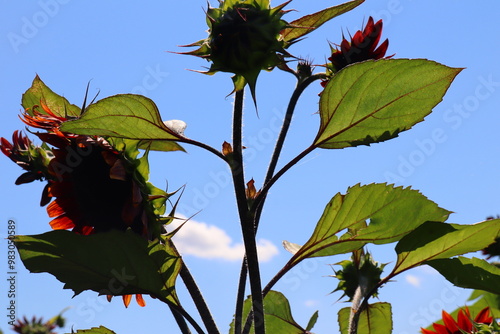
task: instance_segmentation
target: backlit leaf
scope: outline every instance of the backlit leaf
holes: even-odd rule
[[[333,18],[351,10],[360,5],[365,0],[354,0],[343,4],[328,8],[312,14],[304,16],[289,23],[292,27],[284,29],[281,33],[284,40],[292,43],[303,36],[311,32]]]
[[[85,135],[93,135],[132,139],[144,141],[174,141],[180,137],[163,123],[156,105],[153,101],[146,97],[140,95],[128,94],[122,94],[109,97],[101,100],[89,106],[81,118],[70,122],[66,122],[62,125],[61,130],[66,132]],[[177,143],[167,145],[171,145],[171,150],[183,150]],[[166,146],[162,144],[154,144],[152,148],[164,150]]]
[[[76,332],[72,332],[71,334],[75,333],[76,334],[115,334],[115,332],[108,329],[103,326],[98,326],[100,327],[94,327],[90,329],[86,330],[77,330]]]
[[[357,334],[392,334],[392,312],[390,303],[380,302],[378,303],[371,304],[364,310],[363,310],[359,317]],[[350,307],[340,309],[338,316],[338,320],[342,334],[349,334],[349,321],[351,309]]]
[[[445,221],[450,213],[428,199],[416,190],[384,184],[373,184],[362,186],[358,184],[349,188],[345,196],[339,193],[333,197],[326,207],[310,239],[295,253],[290,262],[295,264],[306,258],[346,253],[357,249],[368,243],[383,244],[397,241],[428,220],[439,221]],[[343,230],[342,236],[336,235]]]
[[[265,325],[266,333],[279,334],[304,334],[305,330],[294,321],[288,300],[282,293],[270,290],[264,299]],[[246,319],[250,311],[252,302],[251,298],[247,298],[244,303],[243,314],[243,318]],[[234,334],[234,319],[230,326],[230,334]],[[250,334],[255,334],[253,324],[250,331]]]
[[[422,121],[442,99],[454,78],[462,70],[445,66],[435,62],[423,59],[381,59],[376,61],[372,60],[354,64],[346,67],[333,76],[329,81],[321,95],[320,102],[320,110],[321,124],[314,145],[322,148],[337,149],[380,142],[396,137],[401,132],[409,129],[417,123]]]
[[[22,95],[22,105],[24,109],[28,111],[28,113],[32,114],[32,110],[34,106],[40,106],[35,109],[40,112],[45,113],[41,107],[41,103],[45,104],[54,114],[62,117],[71,116],[75,117],[80,115],[81,109],[75,105],[69,103],[67,99],[53,92],[37,75],[34,79],[30,88]]]

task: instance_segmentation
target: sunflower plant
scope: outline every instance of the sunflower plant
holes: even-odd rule
[[[24,133],[16,130],[10,139],[0,138],[1,151],[24,170],[16,184],[39,181],[45,183],[40,204],[46,207],[51,231],[38,235],[18,235],[12,238],[28,271],[50,273],[77,294],[88,289],[108,298],[119,296],[127,307],[133,297],[140,306],[146,306],[146,295],[167,304],[181,333],[222,333],[183,258],[176,249],[174,236],[178,229],[171,228],[182,191],[157,188],[149,182],[149,151],[184,151],[193,146],[207,151],[225,163],[232,176],[240,227],[245,247],[230,334],[310,333],[319,317],[316,312],[306,325],[297,323],[292,316],[288,298],[273,287],[283,276],[301,262],[313,258],[347,254],[349,258],[333,266],[337,288],[353,304],[338,311],[338,323],[342,334],[368,333],[383,334],[392,332],[391,304],[371,299],[383,296],[383,287],[403,272],[422,265],[430,265],[456,286],[472,289],[493,297],[500,294],[500,269],[488,261],[462,255],[485,249],[491,251],[500,234],[500,219],[490,219],[471,225],[447,223],[450,213],[414,189],[382,183],[357,184],[332,196],[306,242],[301,245],[285,240],[283,246],[290,254],[289,260],[269,282],[262,282],[256,239],[262,213],[271,189],[283,175],[314,150],[338,150],[392,140],[424,119],[442,99],[454,79],[462,71],[427,59],[399,59],[388,53],[389,39],[382,40],[383,21],[369,17],[364,27],[336,43],[325,44],[325,63],[313,66],[312,62],[293,55],[288,49],[328,21],[361,5],[365,0],[354,0],[290,21],[289,1],[272,7],[269,0],[219,0],[216,6],[209,5],[205,12],[209,36],[187,46],[195,49],[180,54],[198,56],[210,64],[207,73],[232,72],[234,102],[232,117],[232,141],[214,147],[186,136],[179,121],[163,121],[155,103],[147,97],[131,94],[115,95],[78,107],[53,91],[37,76],[22,97],[23,110],[20,118],[41,144],[37,145]],[[243,132],[244,93],[248,88],[257,106],[255,88],[262,70],[289,72],[295,83],[264,181],[259,185],[245,175]],[[313,82],[324,88],[318,97],[320,123],[313,141],[301,152],[277,170],[277,165],[299,97]],[[443,313],[445,324],[432,327],[439,333],[473,333],[499,329],[494,321],[499,304],[489,306],[472,319],[468,309],[461,310],[456,321],[447,313]],[[390,270],[376,261],[365,247],[394,243],[395,259]],[[198,311],[200,322],[187,310],[176,292],[177,284],[185,285]],[[103,326],[92,329],[92,333],[112,333]],[[489,298],[489,305],[499,299]]]

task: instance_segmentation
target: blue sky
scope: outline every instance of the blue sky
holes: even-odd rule
[[[329,53],[328,41],[339,44],[342,34],[359,30],[369,16],[384,20],[383,39],[390,39],[388,54],[395,54],[395,58],[427,58],[449,66],[466,68],[455,80],[444,99],[425,120],[393,140],[370,146],[335,151],[317,150],[304,159],[278,182],[269,195],[258,237],[262,245],[262,270],[265,283],[290,257],[281,247],[282,239],[302,244],[307,240],[325,205],[333,195],[356,183],[391,182],[417,189],[444,208],[453,211],[449,221],[464,224],[474,223],[499,213],[500,194],[498,131],[500,98],[499,32],[497,21],[500,5],[497,0],[485,0],[480,3],[457,1],[368,0],[356,9],[330,22],[290,49],[291,54],[312,58],[315,64],[323,64]],[[121,93],[141,93],[155,101],[164,119],[180,119],[187,123],[186,135],[218,148],[231,138],[231,97],[225,97],[233,89],[229,74],[205,76],[186,69],[202,70],[209,64],[200,59],[167,52],[185,50],[177,47],[206,37],[205,1],[107,1],[44,0],[25,2],[3,0],[0,15],[1,106],[0,136],[9,138],[14,130],[24,128],[18,117],[21,96],[37,74],[56,92],[78,105],[82,104],[86,86],[90,80],[90,96],[99,92],[99,98]],[[241,241],[235,205],[226,167],[220,160],[197,148],[187,147],[188,153],[151,154],[152,183],[162,188],[167,182],[170,190],[186,185],[179,212],[187,216],[198,212],[186,236],[179,239],[178,243],[222,330],[226,330],[231,319],[240,261]],[[178,333],[166,306],[149,298],[145,309],[132,304],[127,310],[117,299],[110,303],[90,291],[74,297],[52,276],[45,274],[29,274],[18,260],[17,302],[19,315],[51,317],[67,307],[68,330],[104,325],[118,333],[157,332]],[[394,334],[416,333],[419,327],[437,319],[442,308],[452,310],[464,304],[469,292],[452,287],[429,268],[419,268],[403,274],[380,291],[380,300],[393,303]],[[249,98],[245,115],[246,175],[261,184],[285,108],[295,82],[290,75],[277,70],[260,75],[257,87],[259,118]],[[337,285],[330,265],[345,259],[340,257],[307,260],[284,278],[275,288],[289,296],[294,317],[303,327],[317,308],[320,316],[314,333],[337,332],[336,314],[339,308],[348,305],[337,301],[341,294],[329,294]],[[14,219],[18,234],[37,234],[49,230],[47,212],[38,205],[43,184],[37,183],[15,187],[14,181],[22,171],[6,158],[0,158],[2,199],[0,206],[0,230],[2,255],[6,253],[7,220]],[[318,97],[321,87],[313,84],[299,101],[280,166],[310,144],[318,127]],[[287,7],[297,9],[283,18],[291,20],[341,2],[321,0],[295,0]],[[369,247],[378,262],[394,263],[393,245]],[[6,291],[0,291],[1,310],[7,306]],[[2,314],[0,328],[8,333],[5,318]],[[6,256],[0,256],[0,267],[5,268]],[[204,249],[191,247],[203,241]],[[179,283],[180,298],[186,294]]]

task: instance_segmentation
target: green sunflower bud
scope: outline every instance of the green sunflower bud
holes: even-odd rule
[[[342,297],[347,296],[351,302],[352,301],[358,287],[361,286],[362,290],[369,293],[381,280],[381,274],[386,264],[379,264],[373,260],[370,254],[362,252],[358,258],[350,260],[345,260],[337,264],[342,266],[342,269],[335,272],[335,275],[331,276],[338,279],[339,283],[337,287],[333,292],[339,291],[343,291]],[[378,293],[374,293],[373,296],[376,297]]]
[[[256,79],[261,70],[268,70],[284,62],[284,56],[290,56],[285,50],[287,43],[280,34],[282,30],[288,27],[288,23],[281,18],[287,12],[282,10],[288,2],[271,9],[269,0],[227,0],[220,2],[219,8],[209,7],[207,11],[207,21],[209,28],[209,34],[208,38],[187,46],[199,46],[197,50],[186,53],[204,58],[213,62],[207,74],[212,74],[218,71],[236,74],[233,78],[236,90],[241,90],[247,82],[254,96]]]

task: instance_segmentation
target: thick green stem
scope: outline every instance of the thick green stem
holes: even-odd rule
[[[212,334],[219,334],[220,332],[217,327],[215,322],[205,301],[196,283],[189,270],[183,262],[182,265],[180,275],[198,311],[208,333]]]
[[[242,89],[235,93],[235,97],[233,117],[233,152],[230,160],[230,164],[235,191],[242,232],[245,248],[252,299],[252,308],[254,316],[255,334],[265,334],[262,291],[255,233],[254,223],[254,216],[249,210],[246,195],[243,162],[242,128],[243,108],[243,102],[244,94]]]
[[[264,181],[264,187],[251,209],[251,211],[255,211],[254,226],[256,232],[260,221],[260,218],[266,197],[267,193],[271,186],[279,177],[272,179],[286,138],[297,103],[304,90],[313,82],[324,77],[325,73],[319,73],[298,82],[296,87],[290,99],[284,119],[282,127],[276,143]],[[240,313],[236,312],[235,330],[235,334],[240,334],[241,324],[240,320],[242,307],[244,300],[244,294],[239,296],[236,308]],[[240,292],[246,286],[246,271],[247,267],[243,263],[240,275],[239,290]],[[249,329],[250,321],[247,320],[243,333],[247,333]],[[287,169],[291,167],[303,157],[299,157],[295,162],[291,164]],[[269,290],[263,292],[264,297]],[[281,175],[287,170],[284,170],[279,174]],[[274,281],[271,286],[275,283]]]

